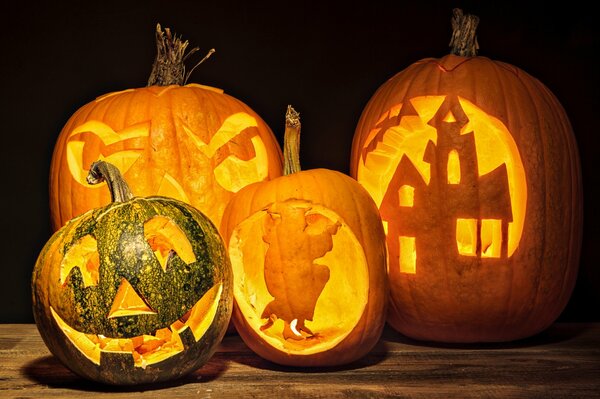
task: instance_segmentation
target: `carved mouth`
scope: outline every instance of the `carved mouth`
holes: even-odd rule
[[[112,338],[101,335],[82,333],[72,328],[50,307],[52,315],[57,324],[72,344],[85,356],[95,364],[101,365],[101,353],[118,353],[132,356],[135,367],[145,368],[149,365],[157,363],[184,351],[186,346],[181,338],[182,334],[191,332],[196,343],[204,335],[213,322],[216,315],[222,292],[222,283],[213,287],[183,316],[169,326],[155,331],[152,335],[144,335],[127,338]]]

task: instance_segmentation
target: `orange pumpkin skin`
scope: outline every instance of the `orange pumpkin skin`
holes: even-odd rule
[[[181,200],[192,205],[203,212],[218,226],[225,206],[232,194],[246,184],[271,178],[281,175],[282,161],[281,151],[274,135],[262,119],[244,103],[218,89],[196,84],[187,85],[153,86],[106,94],[80,108],[68,121],[62,130],[55,145],[50,172],[50,208],[52,225],[55,231],[72,218],[110,201],[108,190],[84,183],[90,163],[99,159],[104,159],[116,165],[140,196],[161,195]]]
[[[236,194],[228,205],[222,221],[221,230],[229,249],[234,266],[234,309],[232,320],[238,333],[244,341],[255,353],[268,360],[279,364],[293,366],[329,366],[346,364],[360,358],[370,351],[377,342],[382,332],[386,316],[389,290],[385,268],[386,257],[385,238],[377,209],[367,192],[353,178],[338,172],[322,168],[289,174],[270,181],[249,185]],[[364,278],[359,281],[365,301],[359,304],[352,295],[346,296],[340,291],[333,299],[341,309],[337,314],[330,313],[318,315],[319,310],[315,310],[315,322],[319,316],[344,318],[356,313],[354,306],[364,306],[352,326],[342,332],[343,338],[329,344],[330,336],[315,329],[317,339],[325,341],[324,350],[286,350],[271,344],[239,305],[250,300],[240,292],[241,281],[248,285],[250,279],[248,265],[240,265],[240,257],[235,255],[239,248],[234,245],[236,238],[243,235],[237,231],[252,217],[276,205],[288,203],[299,204],[308,203],[314,208],[325,209],[338,216],[340,226],[337,235],[343,230],[352,233],[364,253],[365,264],[343,262],[341,273],[353,274],[353,269],[365,268]],[[295,265],[303,254],[279,252],[275,254],[278,259],[289,257]],[[250,258],[261,251],[260,245],[249,244],[245,256]],[[332,265],[335,260],[321,260],[332,269],[329,284],[336,278]],[[334,240],[334,255],[354,250],[349,248],[336,249]],[[251,229],[246,236],[256,236],[262,232]],[[279,241],[284,242],[287,234],[278,234]],[[305,296],[306,292],[300,287],[299,296]],[[248,296],[258,295],[249,288]],[[284,274],[290,275],[293,270],[285,269]],[[261,274],[258,280],[266,280],[267,276]],[[301,282],[287,280],[290,285]],[[264,243],[267,234],[262,231]],[[240,270],[244,270],[245,276],[240,276]],[[286,223],[285,217],[280,223]]]
[[[582,231],[582,196],[580,164],[575,139],[566,114],[556,98],[541,82],[514,66],[486,58],[449,55],[439,59],[425,59],[410,66],[390,79],[378,89],[365,108],[357,126],[352,147],[351,173],[375,198],[387,228],[391,301],[388,322],[398,331],[415,339],[448,342],[508,341],[530,336],[547,328],[559,315],[568,302],[576,280]],[[415,133],[420,130],[432,135],[427,150]],[[500,239],[494,251],[493,239],[482,237],[495,229]],[[408,148],[408,141],[425,152],[419,154]],[[372,183],[383,176],[388,183]],[[489,137],[486,129],[490,124],[494,126]],[[387,171],[379,170],[378,164],[388,166]],[[402,197],[402,189],[413,195]],[[414,263],[410,258],[409,253],[416,254]]]

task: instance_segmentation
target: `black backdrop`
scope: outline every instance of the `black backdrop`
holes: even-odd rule
[[[301,160],[304,168],[325,167],[348,173],[351,139],[361,111],[376,88],[395,73],[421,58],[442,56],[448,52],[451,11],[456,6],[481,17],[478,33],[481,55],[514,64],[540,79],[556,94],[570,117],[580,149],[584,186],[585,221],[580,274],[572,299],[559,319],[563,321],[600,321],[600,258],[594,248],[599,243],[598,185],[600,181],[592,165],[598,154],[597,124],[598,100],[598,28],[592,12],[582,1],[572,1],[559,7],[552,2],[468,1],[295,1],[209,1],[107,0],[96,2],[1,2],[0,11],[3,29],[0,70],[4,80],[2,87],[1,204],[1,233],[0,322],[32,322],[30,276],[37,255],[50,235],[48,203],[48,174],[53,145],[64,123],[77,108],[104,93],[145,85],[155,53],[154,31],[157,21],[186,38],[204,54],[213,46],[218,52],[192,74],[190,81],[219,87],[250,105],[272,127],[281,144],[285,107],[291,103],[302,114],[303,128]]]

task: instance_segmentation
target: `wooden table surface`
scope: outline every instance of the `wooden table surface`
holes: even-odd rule
[[[600,324],[556,324],[538,336],[526,340],[510,343],[478,345],[454,345],[426,344],[412,341],[387,328],[380,342],[370,354],[356,363],[342,368],[328,369],[302,369],[278,366],[262,359],[249,350],[236,334],[227,336],[211,360],[203,367],[185,378],[174,382],[147,387],[126,388],[106,386],[80,379],[49,354],[34,324],[0,324],[0,398],[105,397],[154,398],[158,397],[231,398],[259,397],[282,398],[336,398],[425,397],[429,398],[468,397],[484,398],[491,397],[587,398],[600,397]]]

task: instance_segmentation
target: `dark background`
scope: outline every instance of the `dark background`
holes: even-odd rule
[[[48,174],[53,145],[63,125],[76,109],[102,94],[145,85],[155,53],[154,32],[157,21],[189,40],[192,46],[200,46],[199,58],[213,47],[218,51],[194,73],[189,81],[217,87],[249,104],[271,127],[282,144],[283,120],[287,104],[292,104],[301,113],[303,125],[301,161],[304,169],[324,167],[348,173],[351,141],[361,111],[374,91],[388,78],[423,57],[440,57],[448,53],[452,7],[458,7],[481,18],[478,34],[481,55],[516,65],[544,82],[559,99],[570,117],[580,150],[584,187],[584,233],[579,278],[571,300],[559,321],[600,321],[600,274],[598,250],[599,238],[598,187],[600,180],[593,164],[598,158],[598,33],[596,14],[582,1],[571,1],[559,7],[551,2],[467,1],[363,1],[359,2],[245,1],[120,1],[88,2],[1,2],[2,37],[0,70],[3,81],[0,107],[2,136],[0,166],[2,231],[1,235],[0,322],[32,322],[30,276],[39,251],[50,236],[48,201]]]

